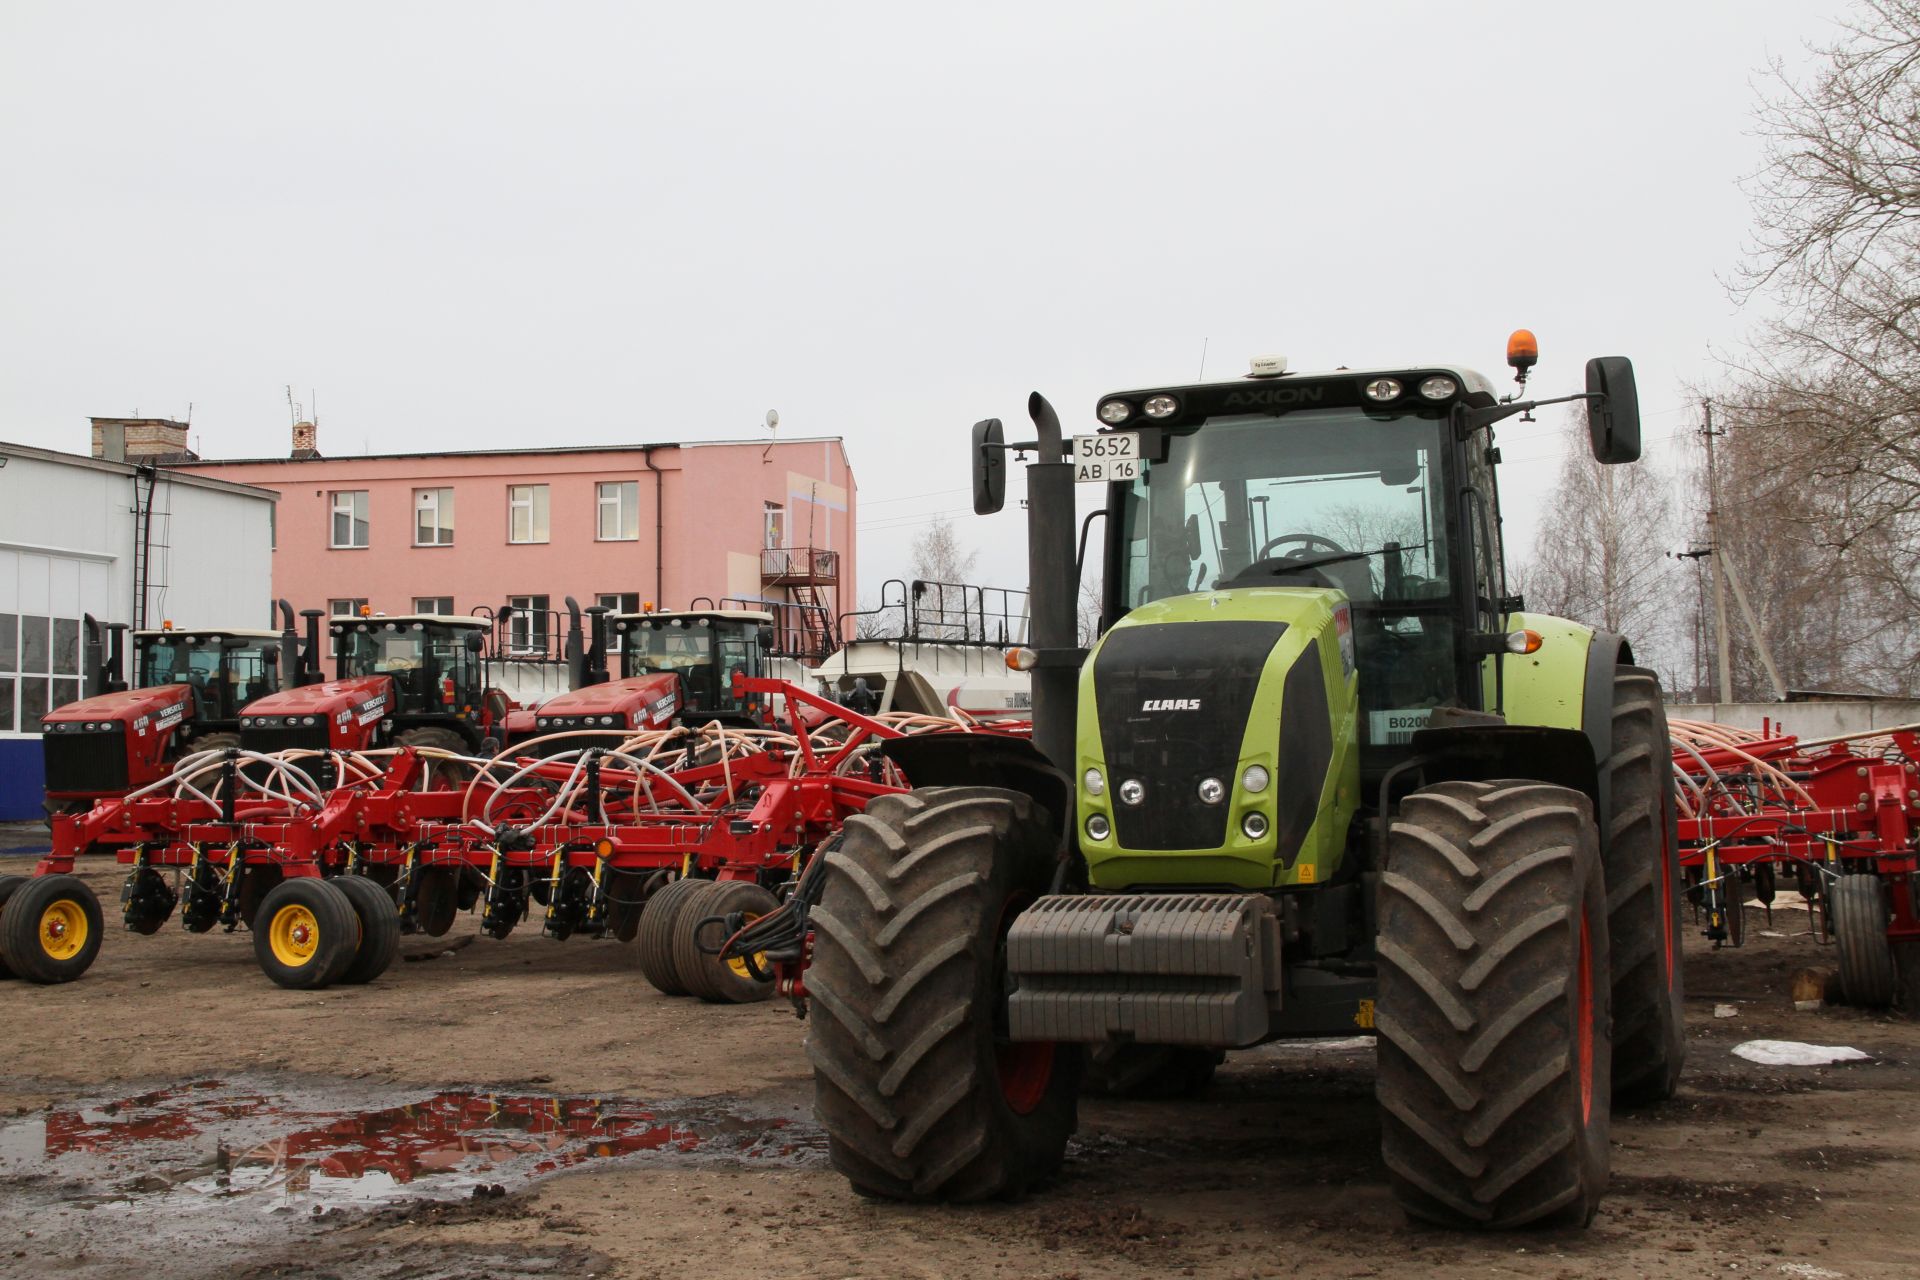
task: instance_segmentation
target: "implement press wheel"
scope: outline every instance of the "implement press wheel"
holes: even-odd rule
[[[1886,932],[1892,915],[1887,888],[1876,874],[1845,874],[1830,883],[1829,898],[1837,950],[1840,985],[1845,1004],[1857,1007],[1882,1009],[1895,1001],[1897,982],[1893,951]]]
[[[748,923],[777,909],[778,903],[766,889],[745,880],[712,883],[705,892],[687,898],[674,928],[673,957],[676,976],[686,992],[711,1003],[751,1003],[767,999],[774,993],[772,979],[757,980],[744,959],[723,959],[702,949],[724,943],[729,930],[716,918],[740,913]],[[761,971],[770,975],[770,966],[762,959],[758,961]],[[714,920],[702,930],[703,921]]]
[[[288,878],[272,890],[262,902],[253,933],[254,952],[260,967],[276,984],[292,989],[318,989],[339,981],[353,961],[360,945],[360,927],[357,913],[346,893],[334,883],[312,876]]]
[[[1608,1177],[1611,1059],[1606,901],[1591,802],[1576,790],[1524,780],[1437,783],[1408,795],[1391,827],[1379,893],[1378,1075],[1383,1152],[1394,1194],[1409,1217],[1447,1227],[1494,1230],[1533,1225],[1586,1225],[1597,1210]]]
[[[95,893],[73,874],[32,877],[13,886],[0,910],[0,965],[23,979],[44,985],[73,981],[85,973],[97,957],[103,937],[102,913]]]
[[[344,894],[354,910],[359,931],[357,946],[347,966],[337,981],[350,985],[365,984],[385,972],[398,954],[400,931],[397,905],[388,890],[361,875],[340,875],[330,882]]]
[[[644,906],[632,946],[634,959],[647,981],[663,994],[675,997],[690,994],[680,977],[674,957],[674,944],[682,911],[694,897],[715,886],[713,881],[690,876],[673,881],[650,896]]]
[[[1056,833],[1044,810],[1023,794],[990,788],[948,787],[882,796],[845,822],[843,844],[825,854],[823,895],[811,914],[816,946],[806,980],[813,1005],[807,1048],[814,1069],[816,1112],[828,1133],[831,1160],[862,1195],[901,1200],[977,1201],[1018,1196],[1057,1171],[1076,1121],[1081,1056],[1078,1046],[1006,1040],[1006,935],[1020,909],[1047,892],[1055,865]]]
[[[1649,671],[1622,666],[1614,678],[1611,753],[1602,768],[1608,783],[1608,811],[1604,825],[1604,880],[1607,894],[1614,1028],[1613,1099],[1616,1104],[1657,1102],[1673,1096],[1685,1057],[1681,945],[1683,885],[1678,864],[1677,821],[1671,773],[1671,745],[1657,676]]]

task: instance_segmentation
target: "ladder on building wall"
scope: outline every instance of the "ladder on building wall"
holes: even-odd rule
[[[790,587],[790,598],[797,609],[806,643],[805,648],[808,654],[823,657],[833,652],[836,648],[828,613],[817,587],[803,584]]]
[[[167,585],[167,567],[170,542],[170,500],[172,488],[170,480],[163,488],[158,468],[142,467],[134,475],[135,498],[133,536],[133,630],[152,629],[151,614],[163,610]]]

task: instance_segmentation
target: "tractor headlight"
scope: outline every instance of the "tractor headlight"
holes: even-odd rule
[[[1208,777],[1201,780],[1197,789],[1199,797],[1205,804],[1216,804],[1225,798],[1226,788],[1219,778]]]
[[[1421,396],[1430,400],[1445,400],[1458,392],[1458,385],[1452,377],[1436,375],[1425,379],[1418,385]]]
[[[1177,401],[1171,396],[1162,394],[1150,397],[1144,402],[1143,409],[1148,418],[1163,419],[1172,416],[1178,409]]]
[[[1118,789],[1118,795],[1122,803],[1132,806],[1137,806],[1143,802],[1145,793],[1145,788],[1143,783],[1136,779],[1127,779],[1120,783]]]
[[[1096,796],[1102,795],[1105,790],[1105,783],[1104,778],[1099,769],[1089,767],[1083,775],[1084,788],[1089,795]]]
[[[1085,828],[1087,835],[1094,840],[1105,840],[1109,835],[1111,830],[1109,821],[1104,814],[1094,813],[1087,818]]]
[[[539,718],[537,721],[537,727],[544,730],[550,727],[551,721],[546,718]]]
[[[318,722],[317,717],[309,715],[303,718],[301,722],[304,727],[314,727]]]
[[[1365,385],[1364,392],[1368,398],[1377,402],[1390,401],[1399,397],[1403,390],[1402,384],[1395,378],[1376,378]]]
[[[1263,792],[1270,783],[1270,773],[1264,766],[1254,764],[1248,766],[1243,772],[1241,779],[1242,789],[1249,793],[1257,794]]]
[[[1267,834],[1270,825],[1268,820],[1264,814],[1258,811],[1250,811],[1243,817],[1242,826],[1243,832],[1247,838],[1257,840],[1262,838]]]
[[[600,723],[604,726],[612,726],[615,722],[614,717],[610,715],[601,717]]]
[[[1132,414],[1132,408],[1127,402],[1120,400],[1108,400],[1100,405],[1097,414],[1100,420],[1110,425],[1117,425],[1128,420]]]

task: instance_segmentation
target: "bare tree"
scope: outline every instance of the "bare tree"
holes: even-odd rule
[[[945,518],[936,518],[925,531],[915,538],[911,547],[911,563],[913,576],[918,579],[944,583],[963,583],[972,572],[978,559],[978,552],[964,547],[955,532],[953,522]]]
[[[1628,465],[1604,465],[1591,458],[1584,417],[1570,418],[1563,434],[1568,448],[1532,556],[1515,575],[1530,608],[1579,621],[1628,638],[1640,663],[1657,668],[1669,688],[1681,682],[1681,670],[1692,663],[1677,616],[1678,593],[1687,585],[1667,553],[1674,540],[1673,490],[1665,474],[1645,461]]]

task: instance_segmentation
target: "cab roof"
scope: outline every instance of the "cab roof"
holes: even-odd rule
[[[161,630],[139,630],[132,633],[136,639],[159,638],[177,638],[195,640],[205,637],[227,637],[272,640],[278,641],[284,633],[268,630],[221,628],[200,628],[186,627]]]
[[[413,623],[436,624],[449,627],[482,630],[491,630],[493,623],[488,619],[472,615],[402,614],[375,615],[368,616],[348,615],[335,616],[329,619],[330,626],[368,624],[369,629],[378,624],[395,623]]]
[[[770,613],[760,611],[744,610],[716,609],[718,610],[656,611],[645,613],[623,613],[612,616],[615,622],[630,623],[654,619],[673,619],[696,620],[711,619],[771,624],[773,620]]]

